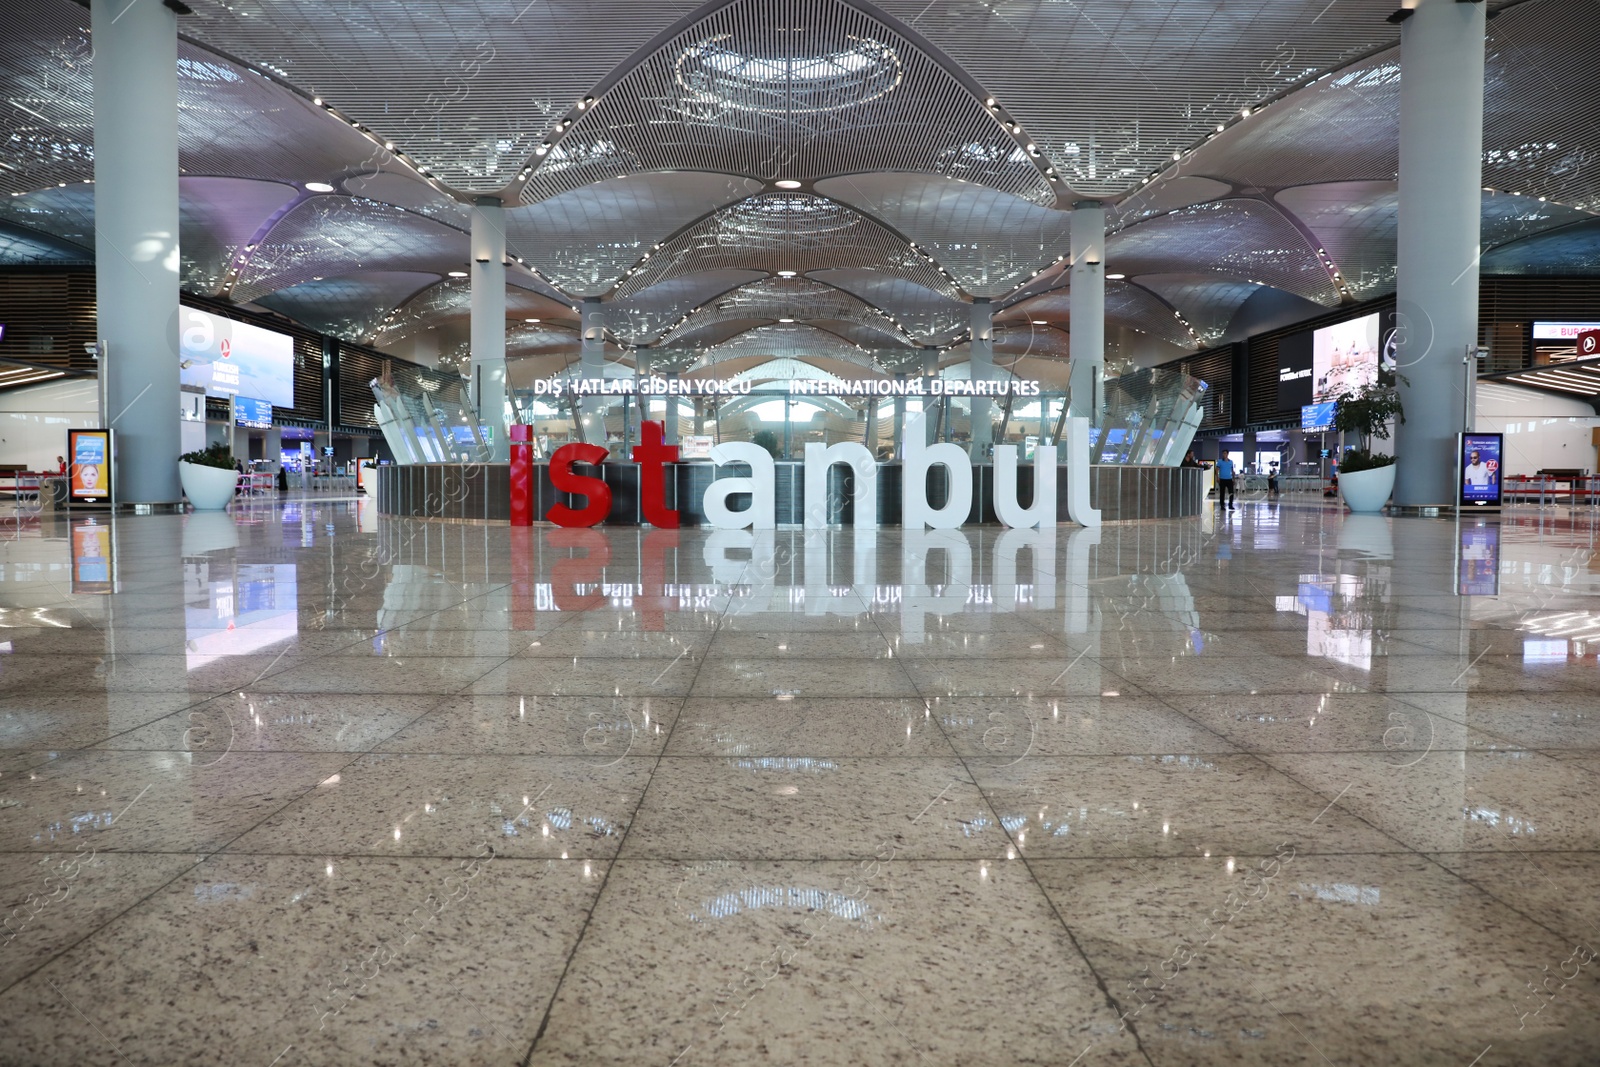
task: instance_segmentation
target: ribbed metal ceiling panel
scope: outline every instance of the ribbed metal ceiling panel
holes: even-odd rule
[[[1303,235],[1269,204],[1257,200],[1229,199],[1183,208],[1122,230],[1107,241],[1106,270],[1130,275],[1196,272],[1270,285],[1328,306],[1337,303],[1340,297],[1329,270],[1323,266]]]
[[[777,322],[785,318],[802,321],[832,320],[860,327],[872,335],[874,345],[898,345],[909,343],[890,318],[849,293],[816,281],[797,278],[777,278],[751,283],[712,300],[682,326],[661,339],[664,345],[700,344],[699,336],[705,328],[733,321]]]
[[[764,276],[762,272],[750,270],[717,270],[676,277],[650,286],[630,296],[605,303],[606,326],[618,339],[628,344],[648,344],[656,342],[665,332],[679,324],[695,309],[720,294]]]
[[[1322,183],[1278,191],[1274,200],[1312,230],[1320,246],[1335,263],[1351,293],[1362,300],[1393,291],[1396,283],[1396,237],[1398,206],[1397,184],[1392,181]]]
[[[843,174],[885,170],[939,174],[962,178],[1044,204],[1055,201],[1053,186],[1016,136],[954,76],[883,22],[839,0],[734,0],[674,36],[564,127],[548,148],[539,146],[523,199],[536,200],[633,171],[707,170],[765,179],[812,180]]]
[[[367,341],[380,325],[386,310],[402,303],[420,290],[437,281],[437,275],[429,273],[386,271],[348,273],[338,277],[306,282],[270,293],[256,302],[319,331],[349,341]]]
[[[1145,274],[1139,276],[1137,284],[1152,291],[1173,307],[1192,328],[1199,344],[1205,346],[1215,345],[1223,339],[1236,312],[1261,286],[1245,282],[1220,280],[1202,275],[1186,274],[1155,275]]]
[[[363,269],[420,270],[441,274],[466,267],[468,244],[465,233],[383,203],[328,194],[304,200],[279,220],[247,261],[231,294],[239,302],[251,301],[269,292],[303,282]]]
[[[1600,219],[1593,219],[1561,229],[1538,234],[1485,254],[1480,265],[1485,274],[1513,275],[1580,276],[1600,274]]]
[[[951,273],[962,289],[975,296],[996,297],[1005,295],[1048,264],[1065,258],[1070,250],[1070,213],[1042,207],[1006,194],[955,179],[930,176],[879,173],[836,178],[816,184],[817,191],[885,221]]]
[[[647,5],[587,0],[355,0],[334,4],[313,0],[193,0],[194,16],[182,20],[182,32],[226,53],[245,58],[288,79],[308,93],[320,94],[341,112],[375,130],[455,188],[487,192],[501,189],[517,174],[542,136],[625,60],[697,5],[696,0],[655,0]]]
[[[803,193],[771,193],[747,199],[724,209],[667,242],[617,287],[618,295],[626,297],[667,279],[708,270],[753,269],[773,274],[847,267],[871,268],[956,296],[953,285],[903,240],[861,213],[822,197]]]
[[[1316,0],[1247,0],[1222,4],[1175,0],[1147,0],[1134,4],[1112,0],[942,0],[879,0],[879,5],[956,60],[995,96],[999,105],[1022,124],[1076,192],[1110,197],[1137,185],[1142,177],[1240,111],[1322,70],[1333,68],[1398,39],[1398,29],[1382,19],[1395,6]]]
[[[922,346],[947,343],[968,330],[971,309],[951,293],[940,291],[869,269],[832,269],[811,272],[810,277],[849,292],[871,305],[891,311],[914,340]]]
[[[832,334],[808,325],[795,324],[763,326],[743,333],[706,351],[698,362],[698,367],[709,367],[727,360],[753,356],[803,359],[807,357],[824,357],[875,370],[881,370],[869,353]]]
[[[91,251],[47,235],[0,224],[0,266],[76,265],[93,263],[93,255]]]
[[[1223,197],[1233,191],[1230,184],[1210,178],[1186,174],[1178,174],[1143,186],[1137,191],[1107,208],[1107,231],[1114,231],[1141,220],[1179,208]]]
[[[1600,212],[1600,121],[1600,77],[1596,76],[1595,57],[1600,54],[1600,10],[1593,1],[1541,0],[1508,10],[1489,23],[1485,70],[1484,185]]]
[[[566,292],[576,296],[602,296],[655,245],[675,231],[729,203],[762,191],[761,183],[725,174],[685,173],[636,175],[599,183],[507,211],[507,239],[516,252]]]

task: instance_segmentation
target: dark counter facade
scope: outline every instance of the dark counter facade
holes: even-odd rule
[[[509,464],[427,464],[383,467],[378,470],[378,509],[388,515],[466,520],[509,521]],[[1105,522],[1193,516],[1203,508],[1204,470],[1153,466],[1090,466],[1090,499]],[[679,511],[683,526],[706,525],[701,503],[706,487],[716,478],[749,476],[743,464],[714,465],[704,462],[666,463],[666,505]],[[575,473],[604,479],[614,499],[607,525],[640,525],[639,466],[629,463],[572,465]],[[775,465],[777,525],[802,525],[804,503],[804,462],[778,460]],[[877,515],[879,526],[901,525],[901,463],[878,464]],[[849,468],[838,464],[829,471],[830,523],[853,524],[855,507]],[[974,494],[966,525],[995,524],[992,465],[973,466]],[[555,490],[546,464],[534,465],[535,517],[541,519],[554,503],[581,506],[584,498]],[[946,468],[936,465],[928,473],[928,497],[935,508],[947,500]],[[1057,467],[1057,522],[1067,523],[1067,467]],[[1034,468],[1025,464],[1018,469],[1018,495],[1023,502],[1032,500]],[[741,507],[739,494],[729,503]]]

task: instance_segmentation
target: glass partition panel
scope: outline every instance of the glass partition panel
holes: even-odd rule
[[[1177,466],[1191,445],[1202,415],[1207,383],[1169,368],[1146,368],[1104,381],[1105,403],[1100,426],[1091,430],[1094,463]]]
[[[485,461],[492,456],[486,428],[482,426],[465,393],[465,382],[451,376],[414,374],[400,381],[390,378],[373,379],[370,384],[375,400],[375,416],[397,464]]]

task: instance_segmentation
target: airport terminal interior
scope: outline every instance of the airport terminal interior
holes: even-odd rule
[[[1596,1065],[1600,1054],[1600,0],[10,0],[0,14],[0,1065],[1143,1065]]]

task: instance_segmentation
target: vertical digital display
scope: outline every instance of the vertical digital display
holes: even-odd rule
[[[73,429],[68,431],[68,453],[70,457],[70,498],[73,502],[96,503],[110,501],[112,491],[112,432],[104,429]]]
[[[1463,507],[1501,507],[1503,435],[1498,433],[1472,433],[1461,435],[1461,479],[1459,504]]]

